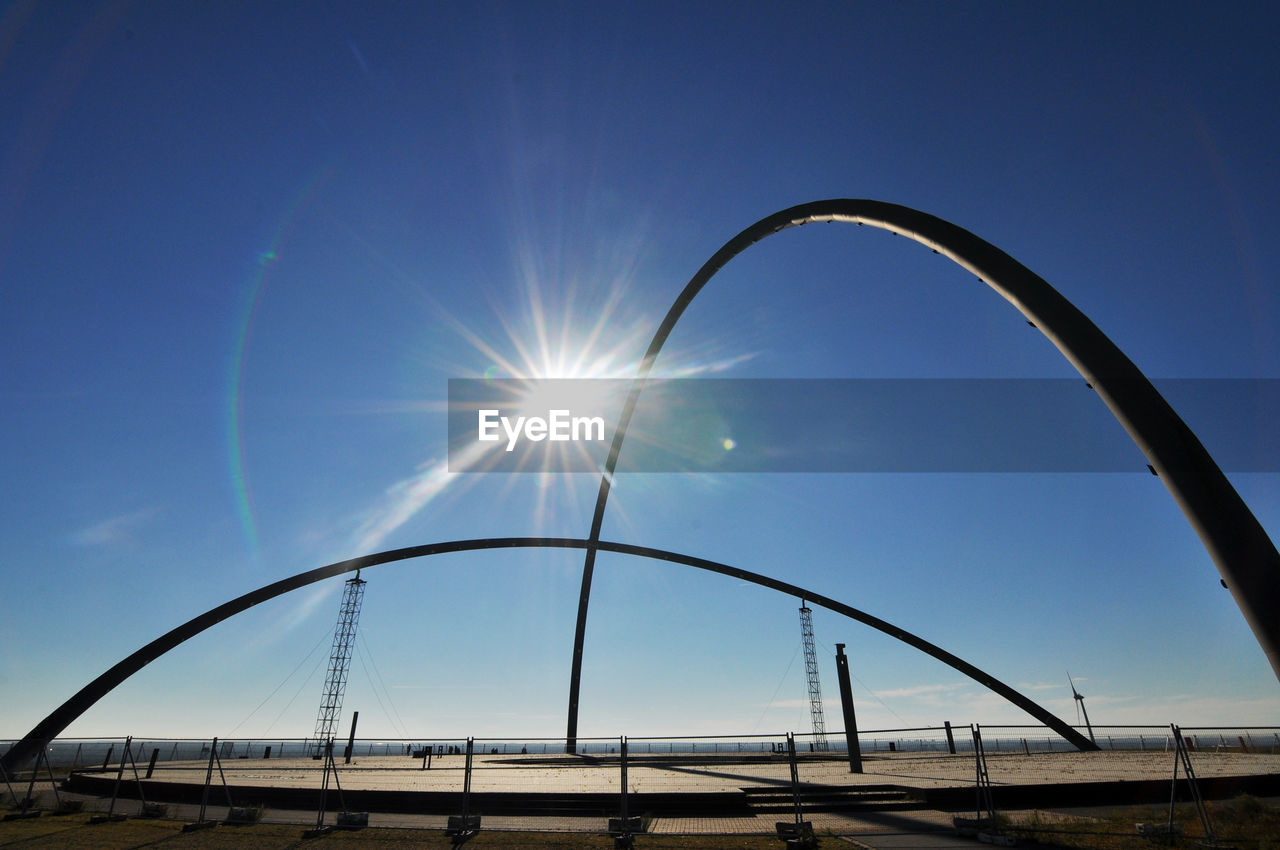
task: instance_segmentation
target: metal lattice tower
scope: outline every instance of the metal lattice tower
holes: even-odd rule
[[[360,579],[358,570],[356,576],[346,581],[334,635],[326,680],[317,717],[314,735],[317,752],[323,752],[325,743],[334,737],[340,720],[342,704],[364,591],[365,580]]]
[[[828,743],[826,738],[824,714],[812,625],[811,610],[802,603],[799,611],[802,628],[802,635],[805,658],[810,710],[815,751],[828,751]]]

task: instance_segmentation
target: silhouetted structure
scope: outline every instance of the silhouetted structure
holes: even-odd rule
[[[10,775],[104,695],[158,657],[205,630],[237,614],[282,595],[320,581],[381,564],[458,552],[523,548],[597,549],[624,555],[653,559],[709,571],[777,590],[861,622],[930,655],[995,692],[1060,735],[1080,750],[1094,750],[1098,747],[1064,721],[990,674],[920,637],[872,615],[805,588],[725,564],[665,550],[610,541],[591,541],[581,538],[516,537],[446,541],[381,552],[327,565],[269,584],[220,605],[169,631],[115,664],[54,710],[0,757],[0,764]]]
[[[362,601],[366,582],[361,579],[358,570],[356,576],[346,581],[334,634],[326,679],[318,711],[314,734],[314,754],[323,754],[326,743],[332,740],[338,728]]]
[[[814,749],[818,751],[828,751],[828,742],[826,736],[824,713],[812,624],[812,612],[802,601],[799,611],[802,630],[802,641],[806,667],[806,676]]]
[[[495,538],[444,542],[364,556],[323,567],[270,584],[218,606],[165,633],[109,668],[44,718],[0,758],[0,766],[11,775],[96,702],[151,661],[213,625],[262,602],[310,583],[377,564],[449,552],[520,547],[581,548],[585,554],[571,671],[566,750],[576,749],[582,655],[589,597],[596,552],[605,551],[654,558],[733,576],[800,597],[863,622],[937,658],[1007,699],[1084,751],[1098,747],[1056,716],[1001,681],[935,645],[869,614],[787,583],[700,558],[599,539],[613,474],[631,417],[656,358],[684,310],[719,269],[752,244],[778,231],[812,222],[845,222],[885,229],[913,240],[960,264],[1008,300],[1067,357],[1128,432],[1179,505],[1207,549],[1276,673],[1280,677],[1280,597],[1280,552],[1200,442],[1135,365],[1091,321],[1040,277],[994,246],[949,222],[907,207],[872,200],[832,199],[791,207],[756,222],[721,247],[690,280],[664,318],[647,349],[620,416],[603,473],[588,538]]]
[[[1089,734],[1090,740],[1097,743],[1088,717],[1087,710],[1084,703],[1084,696],[1077,691],[1068,672],[1069,681],[1072,691],[1074,700],[1076,701],[1078,709],[1083,715],[1084,721]]]
[[[845,643],[836,643],[837,674],[840,690],[849,764],[851,773],[863,773],[858,732],[847,658],[844,652]],[[950,741],[950,728],[948,723],[947,730],[948,740]],[[953,741],[950,745],[950,751],[954,753]]]
[[[1275,674],[1280,678],[1280,619],[1272,613],[1280,609],[1280,553],[1253,514],[1196,437],[1145,376],[1101,330],[1043,279],[990,243],[943,219],[900,205],[865,199],[829,199],[798,205],[761,219],[728,241],[695,273],[666,314],[646,351],[620,415],[602,475],[588,540],[594,545],[599,539],[614,472],[634,409],[658,354],[686,308],[718,271],[752,244],[783,230],[813,222],[844,222],[884,229],[913,240],[954,261],[1005,298],[1066,357],[1099,396],[1149,460],[1151,472],[1159,476],[1202,541],[1254,633]],[[572,753],[577,736],[580,683],[587,612],[597,547],[591,544],[585,554],[569,686],[566,750]]]

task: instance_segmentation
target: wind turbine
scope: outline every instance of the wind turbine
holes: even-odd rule
[[[1089,733],[1090,740],[1096,743],[1093,732],[1084,703],[1084,696],[1077,691],[1068,670],[1068,676],[1073,696],[1077,706],[1077,722],[1082,712],[1084,721]]]

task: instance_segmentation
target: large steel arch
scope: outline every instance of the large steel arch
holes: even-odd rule
[[[1010,701],[1081,749],[1096,749],[1095,745],[1060,718],[986,672],[914,634],[860,610],[820,594],[780,580],[713,561],[664,550],[622,543],[574,538],[520,537],[475,539],[441,542],[387,551],[330,564],[274,582],[219,605],[160,636],[105,671],[42,720],[0,758],[0,764],[8,776],[12,774],[106,694],[154,660],[212,626],[257,605],[316,582],[381,564],[448,553],[511,548],[595,549],[684,565],[744,580],[791,595],[857,620],[932,656],[968,676]]]
[[[691,301],[720,269],[749,246],[774,233],[811,222],[847,222],[884,229],[909,238],[944,255],[971,272],[1010,302],[1064,354],[1102,399],[1148,459],[1202,541],[1259,642],[1276,676],[1280,675],[1280,554],[1254,515],[1189,428],[1159,394],[1142,372],[1077,308],[1039,276],[990,243],[943,219],[903,206],[866,199],[830,199],[798,205],[759,220],[728,241],[692,277],[665,316],[648,347],[620,415],[599,488],[588,540],[598,542],[613,476],[626,431],[647,378],[668,336]],[[579,695],[586,620],[597,548],[586,548],[570,678],[566,749],[572,749],[577,737]]]

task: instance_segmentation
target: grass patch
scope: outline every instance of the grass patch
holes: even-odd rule
[[[1165,824],[1168,820],[1168,807],[1127,807],[1103,817],[1043,816],[1039,813],[1012,814],[1002,818],[1010,834],[1034,840],[1051,847],[1070,848],[1088,848],[1092,850],[1148,850],[1159,845],[1188,848],[1201,846],[1205,836],[1194,805],[1186,803],[1175,806],[1174,822],[1182,828],[1181,837],[1170,844],[1161,845],[1137,835],[1135,824],[1140,823]],[[1280,850],[1280,808],[1249,795],[1227,801],[1217,801],[1205,803],[1214,832],[1220,844],[1236,846],[1244,850]]]
[[[258,824],[232,827],[222,826],[190,833],[182,833],[183,821],[131,819],[114,823],[88,824],[90,814],[82,813],[0,823],[0,846],[18,845],[39,850],[71,847],[92,850],[112,850],[157,845],[169,850],[240,848],[251,850],[274,850],[278,848],[440,848],[452,848],[452,840],[437,830],[369,828],[353,832],[335,831],[315,839],[303,840],[303,825]],[[483,831],[463,845],[467,850],[490,848],[595,848],[613,850],[613,840],[606,835]],[[777,850],[781,846],[772,836],[641,835],[636,837],[637,850]]]

